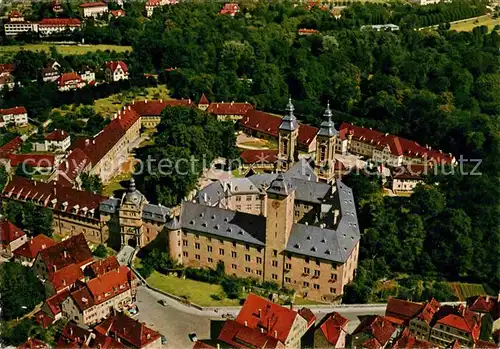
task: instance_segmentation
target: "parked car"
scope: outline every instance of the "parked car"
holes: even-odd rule
[[[196,342],[197,341],[197,337],[196,333],[191,333],[188,335],[189,339],[193,342]]]
[[[162,299],[158,301],[159,304],[165,307],[169,305],[167,303],[166,300]]]
[[[225,313],[227,314],[223,314],[222,317],[223,318],[225,319],[234,320],[234,318],[235,318],[233,314],[229,313]]]
[[[162,335],[161,338],[161,344],[164,345],[168,342],[167,341],[166,337]]]

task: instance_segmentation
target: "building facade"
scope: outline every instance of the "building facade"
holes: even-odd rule
[[[12,125],[19,126],[28,125],[28,116],[26,108],[22,106],[20,107],[16,107],[5,109],[0,109],[0,127],[4,127]]]
[[[100,16],[102,16],[108,13],[108,6],[106,3],[100,2],[87,2],[89,3],[84,3],[80,5],[80,12],[81,16],[85,18],[92,17],[96,18]]]
[[[126,80],[129,78],[128,65],[126,64],[122,61],[110,61],[105,63],[105,77],[106,81],[111,82],[116,82],[122,80]]]
[[[45,18],[40,21],[37,26],[40,36],[49,36],[53,34],[60,33],[67,31],[72,31],[81,29],[81,20],[74,18]]]

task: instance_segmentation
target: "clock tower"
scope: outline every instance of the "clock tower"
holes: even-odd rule
[[[294,212],[295,188],[289,180],[281,173],[272,181],[267,191],[266,241],[265,254],[264,280],[269,281],[273,281],[282,286],[283,282],[284,258],[285,258],[284,251],[287,245],[293,224]]]

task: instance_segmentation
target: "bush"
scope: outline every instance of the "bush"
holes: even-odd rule
[[[101,244],[93,251],[93,255],[100,258],[106,258],[108,254],[108,252],[106,248],[103,244]]]

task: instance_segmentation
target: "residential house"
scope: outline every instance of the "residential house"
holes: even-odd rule
[[[69,297],[70,293],[70,289],[66,289],[46,299],[42,305],[41,310],[36,313],[34,317],[37,322],[45,328],[51,324],[57,321],[63,317],[62,310],[62,304],[65,299]]]
[[[401,335],[397,338],[395,340],[392,345],[391,349],[425,349],[438,348],[436,345],[424,340],[416,338],[415,336],[411,334],[408,328],[405,328],[401,333]]]
[[[13,251],[13,260],[26,266],[32,266],[39,252],[56,244],[56,242],[50,238],[42,234],[40,234],[27,241]]]
[[[88,266],[85,271],[85,274],[92,278],[98,277],[103,275],[106,273],[119,270],[120,266],[116,256],[111,256],[103,260],[97,260]]]
[[[17,349],[50,349],[50,346],[44,342],[40,340],[34,338],[28,337],[27,341],[17,347]]]
[[[219,13],[223,15],[229,15],[233,17],[239,12],[240,12],[240,8],[238,4],[236,3],[226,3],[220,11]]]
[[[467,300],[468,309],[473,312],[479,314],[481,318],[481,325],[480,338],[483,340],[494,340],[493,335],[496,331],[500,330],[500,307],[499,296],[495,297],[486,295],[486,296],[480,295],[482,296],[469,297]]]
[[[56,61],[50,60],[47,64],[42,70],[42,79],[45,83],[46,82],[52,81],[53,82],[57,81],[61,74],[60,72],[61,68],[60,64]]]
[[[350,339],[351,343],[350,344],[352,348],[387,348],[393,339],[397,336],[398,332],[395,326],[387,319],[381,316],[373,315],[368,315],[364,316],[358,316],[361,322],[353,332]]]
[[[44,137],[45,141],[45,149],[49,151],[57,151],[64,152],[70,147],[71,143],[71,139],[70,134],[63,130],[56,129]]]
[[[106,3],[102,2],[88,2],[80,4],[80,13],[82,17],[86,18],[90,17],[97,18],[97,17],[102,16],[108,13],[108,6]]]
[[[209,113],[216,116],[218,121],[237,121],[241,119],[249,110],[253,110],[254,108],[250,103],[244,102],[246,103],[233,102],[223,103],[214,102],[206,109]]]
[[[418,339],[425,340],[429,340],[430,335],[432,327],[432,322],[436,313],[439,309],[441,305],[435,299],[431,299],[431,300],[425,303],[420,313],[418,314],[409,321],[409,327],[410,333]]]
[[[121,17],[126,16],[126,12],[124,10],[120,9],[116,10],[112,10],[108,12],[112,15],[111,16],[115,18],[115,19]]]
[[[314,29],[312,29],[302,28],[298,30],[298,35],[303,36],[316,35],[320,33],[318,30]]]
[[[95,332],[113,338],[124,346],[131,348],[144,349],[149,348],[154,349],[162,346],[160,333],[148,327],[143,323],[129,317],[122,312],[115,312],[115,314],[104,320],[102,323],[95,327]]]
[[[56,348],[88,348],[111,349],[121,349],[127,348],[114,338],[101,334],[100,332],[79,326],[73,322],[69,322],[63,329],[59,338],[56,344]]]
[[[4,86],[6,86],[11,90],[14,88],[15,84],[15,80],[13,74],[15,70],[15,64],[0,64],[0,89],[3,89]]]
[[[95,77],[95,71],[91,68],[87,66],[82,66],[78,71],[78,73],[82,79],[88,83],[95,82],[96,78]]]
[[[0,127],[4,127],[12,125],[19,126],[23,126],[28,124],[28,116],[27,111],[24,106],[18,107],[17,105],[16,107],[4,109],[0,109],[1,118],[0,121]]]
[[[92,325],[101,322],[112,314],[113,310],[121,310],[130,305],[135,298],[136,291],[135,277],[130,269],[126,266],[122,266],[117,270],[109,272],[90,280],[75,291],[70,292],[70,296],[65,299],[62,304],[62,312],[64,317],[77,323],[83,325]]]
[[[314,348],[323,349],[346,348],[347,328],[349,320],[345,318],[335,311],[326,315],[317,326],[314,333]]]
[[[63,73],[57,78],[56,82],[58,86],[59,91],[68,91],[73,90],[80,89],[86,86],[86,82],[83,80],[81,76],[74,72],[71,72],[67,73]]]
[[[401,166],[395,169],[394,170],[392,176],[392,191],[395,193],[401,192],[406,193],[411,193],[419,183],[420,184],[424,182],[424,176],[431,171],[431,167],[426,164],[420,165],[415,164],[411,165],[410,164],[405,166]]]
[[[199,109],[204,111],[207,110],[210,105],[210,103],[208,99],[204,93],[203,93],[197,105]]]
[[[457,306],[443,305],[435,315],[429,339],[429,341],[440,346],[447,346],[452,344],[456,339],[461,345],[465,345],[468,347],[474,347],[479,339],[481,323],[481,317],[476,313],[471,311],[462,305]]]
[[[25,232],[6,219],[1,219],[0,224],[0,230],[1,254],[4,255],[11,256],[13,251],[18,248],[26,242],[27,242],[28,238]]]
[[[83,234],[79,234],[68,238],[57,244],[41,250],[37,256],[33,265],[33,270],[38,277],[43,280],[51,280],[56,272],[63,269],[68,266],[75,264],[82,270],[88,265],[93,262],[93,257]]]
[[[389,297],[387,304],[385,315],[385,319],[390,321],[394,326],[402,326],[406,327],[409,325],[409,321],[414,318],[421,313],[424,308],[424,304],[412,302],[391,297]]]
[[[179,2],[177,1],[179,0],[148,0],[145,5],[146,16],[150,18],[153,14],[155,8],[168,5],[173,5]]]
[[[297,312],[293,310],[274,303],[253,294],[249,294],[238,315],[235,320],[227,320],[224,325],[218,337],[218,340],[227,344],[232,347],[267,348],[300,348],[301,339],[310,327],[314,325],[314,320],[308,321]]]
[[[129,77],[128,65],[122,61],[109,61],[105,63],[105,77],[106,81],[111,82],[115,82],[128,79]]]
[[[43,18],[38,24],[38,31],[41,36],[49,36],[53,34],[62,33],[66,31],[72,31],[81,29],[81,20],[74,18]]]
[[[71,264],[50,274],[48,279],[44,282],[45,291],[48,296],[52,296],[58,293],[68,290],[73,290],[79,282],[83,282],[85,279],[82,269],[78,264]]]

